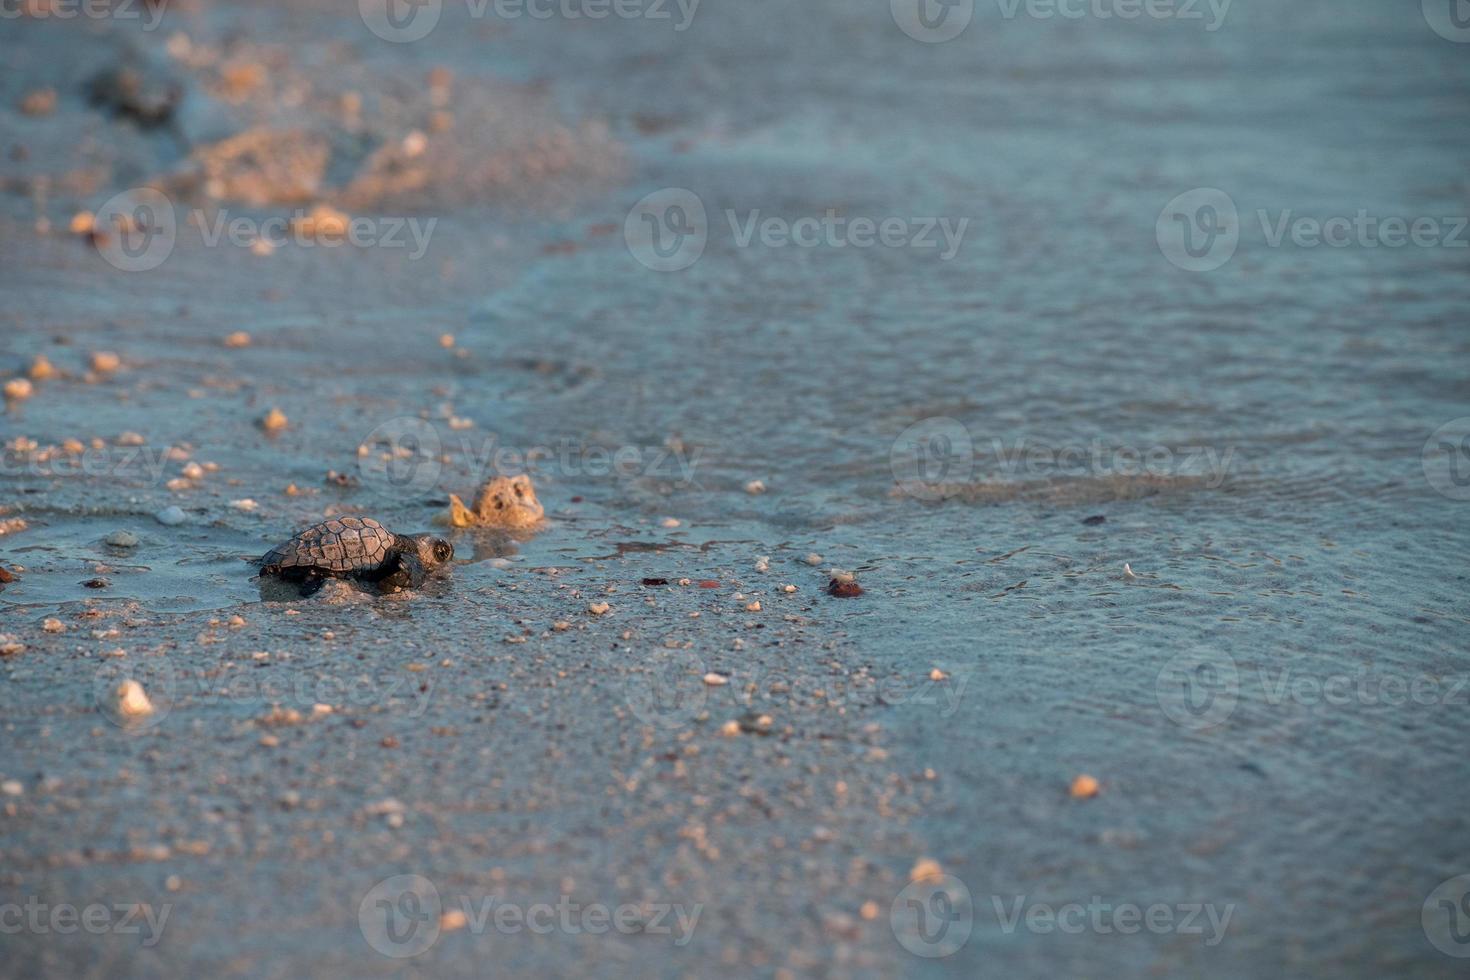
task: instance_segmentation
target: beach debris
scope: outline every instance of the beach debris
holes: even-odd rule
[[[602,602],[593,602],[588,604],[587,609],[590,614],[600,616],[608,613],[611,609],[610,603]]]
[[[0,536],[16,533],[26,530],[28,526],[27,522],[23,519],[19,518],[8,518],[6,519],[0,519]]]
[[[258,207],[287,204],[305,204],[320,192],[331,153],[330,141],[327,136],[304,129],[278,129],[255,127],[194,150],[191,158],[203,170],[205,193],[213,199],[237,201]]]
[[[9,796],[20,796],[24,794],[24,786],[20,780],[14,779],[7,779],[0,783],[0,793]]]
[[[744,486],[744,490],[747,494],[754,495],[758,495],[767,492],[767,488],[764,482],[759,479],[748,481]]]
[[[151,63],[147,65],[127,64],[109,68],[93,76],[87,83],[87,94],[90,102],[134,123],[143,128],[152,128],[169,123],[184,94],[183,84],[159,64]]]
[[[1107,519],[1106,515],[1092,515],[1083,519],[1082,524],[1089,526],[1096,526],[1106,523]]]
[[[223,343],[226,348],[235,349],[245,348],[250,346],[252,342],[251,335],[244,331],[235,331],[225,337]]]
[[[4,398],[8,401],[22,401],[31,397],[34,392],[34,387],[31,381],[25,378],[15,378],[5,382],[3,389]]]
[[[466,927],[468,923],[467,914],[460,908],[451,907],[442,911],[439,920],[440,931],[445,933],[453,932]]]
[[[13,656],[22,653],[27,648],[15,636],[8,634],[0,634],[0,656]]]
[[[144,688],[137,680],[129,678],[123,681],[115,690],[115,707],[118,715],[124,718],[141,718],[152,714],[155,709]]]
[[[757,556],[755,563],[755,571],[759,573],[765,573],[770,571],[770,560],[768,556]]]
[[[59,373],[55,367],[45,355],[39,353],[33,360],[28,372],[30,377],[34,381],[42,381],[54,379]]]
[[[862,596],[863,590],[857,582],[854,574],[845,570],[832,569],[827,589],[828,594],[835,597],[848,598]]]
[[[447,349],[451,349],[455,346],[456,340],[453,334],[445,333],[439,337],[439,343],[442,348]]]
[[[927,857],[920,857],[909,872],[909,882],[939,882],[946,876],[942,866],[937,860]]]
[[[809,553],[803,560],[807,565],[815,567],[820,566],[824,560],[820,554],[814,553]]]
[[[1132,571],[1130,563],[1125,563],[1123,570],[1123,576],[1125,580],[1136,580],[1138,576]]]
[[[117,530],[107,535],[104,539],[104,543],[110,546],[121,548],[134,548],[139,544],[139,540],[137,536],[126,530]]]
[[[251,513],[257,510],[259,505],[256,501],[250,498],[245,498],[236,500],[230,502],[230,506],[235,509],[245,513]]]
[[[472,509],[466,507],[458,496],[450,494],[450,511],[446,522],[452,527],[474,527],[485,526],[520,529],[537,526],[544,519],[544,508],[537,498],[529,476],[522,474],[510,477],[498,477],[490,480],[480,489]]]
[[[99,590],[109,588],[111,583],[108,579],[99,576],[82,582],[82,586],[89,589]]]
[[[59,620],[54,618],[48,618],[43,621],[42,626],[43,631],[50,634],[59,634],[65,632],[67,628],[66,625]]]
[[[930,681],[941,682],[948,679],[949,675],[938,667],[931,669],[929,676]]]
[[[343,241],[347,233],[352,217],[326,203],[318,203],[309,211],[292,219],[292,230],[301,236],[321,242]]]
[[[176,505],[162,509],[154,515],[155,519],[161,524],[168,526],[175,526],[184,523],[186,516],[184,511]]]
[[[1070,793],[1073,798],[1085,799],[1097,796],[1100,790],[1100,783],[1094,776],[1082,774],[1076,777],[1071,784]]]
[[[279,408],[273,407],[261,418],[258,423],[261,429],[268,434],[274,435],[284,430],[290,424],[287,417]]]
[[[781,592],[789,594],[794,593],[798,591],[798,587],[793,584],[783,584],[781,587]]]
[[[668,517],[670,518],[665,518],[660,522],[662,527],[667,528],[678,528],[682,523],[676,518]]]
[[[9,584],[18,580],[19,576],[3,566],[0,566],[0,584]]]
[[[119,355],[113,352],[105,351],[99,351],[91,354],[91,366],[93,371],[99,374],[109,374],[118,370],[121,366],[121,359]]]
[[[729,678],[718,673],[712,672],[704,674],[703,681],[707,686],[726,686],[729,682]]]
[[[775,722],[771,715],[754,711],[748,711],[737,720],[740,731],[747,734],[770,735]]]
[[[132,431],[125,431],[118,436],[116,440],[117,445],[125,447],[136,447],[145,445],[146,441],[144,437],[140,434]]]
[[[745,610],[748,612],[758,612],[763,609],[759,600],[755,600],[745,606]]]
[[[641,584],[648,587],[659,586],[666,586],[670,584],[670,580],[666,578],[650,577],[641,578]]]
[[[35,117],[50,115],[55,109],[57,102],[57,91],[52,88],[37,88],[26,93],[19,102],[19,109],[25,115]]]
[[[721,725],[720,734],[725,737],[733,737],[738,736],[741,732],[741,727],[738,721],[732,720],[728,720]]]

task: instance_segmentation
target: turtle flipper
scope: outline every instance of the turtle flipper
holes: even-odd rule
[[[395,554],[381,569],[368,578],[383,594],[390,594],[409,589],[416,589],[421,586],[427,577],[427,571],[421,561],[414,555],[402,552]]]

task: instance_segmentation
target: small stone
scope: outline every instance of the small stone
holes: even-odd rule
[[[228,625],[233,628],[239,628],[246,625],[245,619],[237,614],[231,616]]]
[[[936,667],[932,669],[929,675],[929,680],[936,682],[940,682],[948,679],[948,674]]]
[[[13,656],[22,653],[27,648],[16,637],[6,634],[0,634],[0,656]]]
[[[138,433],[130,431],[125,431],[119,435],[116,441],[119,446],[131,447],[142,446],[146,443],[145,437]]]
[[[860,917],[866,921],[872,921],[877,919],[880,913],[880,907],[877,902],[869,900],[863,903],[860,908],[859,913]]]
[[[110,581],[103,577],[96,577],[80,583],[86,588],[97,590],[105,589],[110,587]]]
[[[249,498],[235,500],[230,502],[230,506],[235,509],[247,513],[254,512],[259,506],[257,502]]]
[[[939,881],[944,877],[945,873],[939,862],[931,858],[922,857],[915,864],[908,875],[911,882]]]
[[[755,495],[764,494],[768,489],[762,480],[757,479],[749,481],[745,484],[744,489],[747,494]]]
[[[4,383],[3,392],[5,399],[13,401],[20,401],[30,398],[34,392],[34,387],[31,381],[25,378],[15,378]]]
[[[19,780],[13,779],[8,779],[0,783],[0,793],[10,796],[21,796],[24,792],[24,786]]]
[[[789,594],[797,592],[798,590],[796,586],[791,584],[785,584],[781,586],[781,590],[785,593]]]
[[[95,216],[92,211],[82,210],[75,213],[69,223],[69,230],[72,234],[82,236],[89,235],[95,230]]]
[[[18,581],[19,577],[13,572],[3,566],[0,566],[0,584],[9,584]]]
[[[140,542],[137,536],[126,530],[117,530],[107,535],[104,541],[107,545],[120,548],[132,548],[137,547]]]
[[[1072,783],[1070,791],[1072,798],[1085,799],[1097,796],[1100,790],[1100,783],[1096,778],[1086,774],[1077,776]]]
[[[176,505],[165,508],[154,515],[155,519],[161,524],[168,526],[175,526],[184,523],[186,516],[183,510]]]
[[[34,89],[26,93],[22,98],[19,104],[20,111],[27,116],[37,117],[51,114],[56,108],[58,95],[55,89],[47,87]]]
[[[116,690],[117,706],[118,713],[123,717],[132,718],[144,717],[150,715],[154,712],[154,708],[142,685],[133,679],[127,679],[121,683]]]
[[[266,432],[271,434],[278,433],[286,428],[290,422],[287,417],[279,408],[272,407],[259,421],[260,427]]]
[[[769,571],[770,567],[769,556],[761,556],[756,559],[755,566],[755,570],[759,573],[765,573]]]
[[[1093,515],[1083,519],[1082,523],[1087,526],[1096,526],[1104,523],[1108,520],[1105,515]]]
[[[680,526],[681,522],[677,519],[670,517],[671,518],[666,518],[661,521],[661,526],[665,528],[676,528]]]
[[[32,381],[43,381],[55,378],[59,373],[45,355],[37,355],[34,359],[28,373]]]
[[[571,627],[570,622],[563,620],[559,620],[553,623],[552,627],[554,631],[561,632],[568,631]]]
[[[741,732],[741,727],[738,721],[730,720],[723,723],[720,730],[720,734],[725,737],[733,737],[738,736]]]
[[[724,686],[728,684],[729,680],[726,676],[712,672],[704,674],[703,681],[707,686]]]
[[[456,342],[454,335],[447,333],[440,335],[439,343],[442,348],[449,349],[453,348]]]
[[[746,605],[745,610],[749,612],[758,612],[762,610],[761,604],[758,599]]]
[[[845,598],[857,597],[863,595],[863,588],[854,580],[842,581],[834,576],[829,582],[827,589],[828,594],[834,597]]]
[[[238,349],[248,347],[253,342],[250,334],[244,331],[236,331],[225,337],[223,343],[226,348]]]
[[[611,608],[609,604],[605,602],[589,603],[587,609],[590,614],[600,616],[609,612]]]
[[[468,923],[467,915],[461,908],[448,908],[441,913],[439,924],[442,932],[452,932],[464,928]]]
[[[203,467],[196,462],[190,462],[183,467],[181,472],[184,477],[190,480],[199,480],[203,479],[205,474]]]
[[[815,553],[810,553],[802,560],[807,564],[814,567],[819,566],[823,563],[823,556]]]
[[[91,357],[91,365],[93,370],[100,374],[105,374],[117,371],[121,365],[121,359],[116,353],[103,351],[93,353]]]
[[[53,618],[48,618],[43,621],[42,628],[44,632],[52,634],[59,634],[65,632],[67,627],[60,620]]]

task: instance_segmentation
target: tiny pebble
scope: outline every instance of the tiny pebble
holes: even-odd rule
[[[230,506],[235,509],[248,513],[253,512],[259,507],[258,503],[252,499],[248,498],[231,501]]]
[[[813,567],[821,565],[824,559],[821,555],[814,553],[810,553],[803,559],[806,564]]]
[[[34,392],[34,388],[30,380],[23,378],[16,378],[6,382],[3,391],[5,399],[19,401],[31,397]]]
[[[669,517],[671,518],[666,518],[661,521],[661,526],[665,528],[675,528],[679,527],[681,522],[677,519]]]
[[[746,483],[744,489],[747,494],[755,495],[765,493],[767,489],[763,481],[757,479]]]
[[[703,681],[706,685],[713,686],[723,686],[728,684],[728,678],[718,673],[711,672],[704,674]]]
[[[60,620],[53,618],[48,618],[43,621],[42,628],[44,632],[55,634],[65,632],[66,626]]]
[[[155,514],[155,519],[161,524],[168,526],[173,526],[181,524],[186,520],[186,516],[183,510],[179,507],[175,505],[166,508]]]
[[[929,675],[929,680],[937,682],[948,679],[948,674],[938,668],[933,668]]]
[[[287,416],[280,409],[272,407],[259,421],[260,426],[266,433],[277,433],[285,429],[289,423]]]
[[[1071,795],[1075,798],[1083,799],[1095,797],[1100,792],[1100,785],[1098,779],[1089,775],[1083,774],[1076,777],[1071,786]]]
[[[184,477],[190,480],[198,480],[203,479],[204,475],[203,467],[196,462],[190,462],[183,467],[181,472]]]
[[[153,713],[154,708],[141,684],[132,679],[124,680],[117,690],[117,710],[123,717],[143,717]]]
[[[137,536],[125,530],[119,530],[111,533],[104,539],[105,543],[113,547],[126,548],[131,548],[136,547],[139,543]]]
[[[121,364],[120,358],[117,354],[105,351],[92,353],[91,362],[93,370],[99,373],[109,373],[118,370]]]
[[[0,792],[10,796],[19,796],[24,794],[24,786],[19,780],[11,779],[0,782]]]
[[[591,614],[600,616],[609,612],[611,608],[609,604],[604,602],[589,603],[587,609]]]
[[[244,331],[237,331],[228,335],[223,342],[225,347],[230,348],[241,348],[248,347],[252,341],[250,334]]]

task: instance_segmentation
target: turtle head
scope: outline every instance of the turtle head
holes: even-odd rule
[[[449,541],[442,537],[426,533],[410,536],[408,540],[412,544],[412,549],[425,568],[433,568],[447,563],[454,557],[454,547]]]

